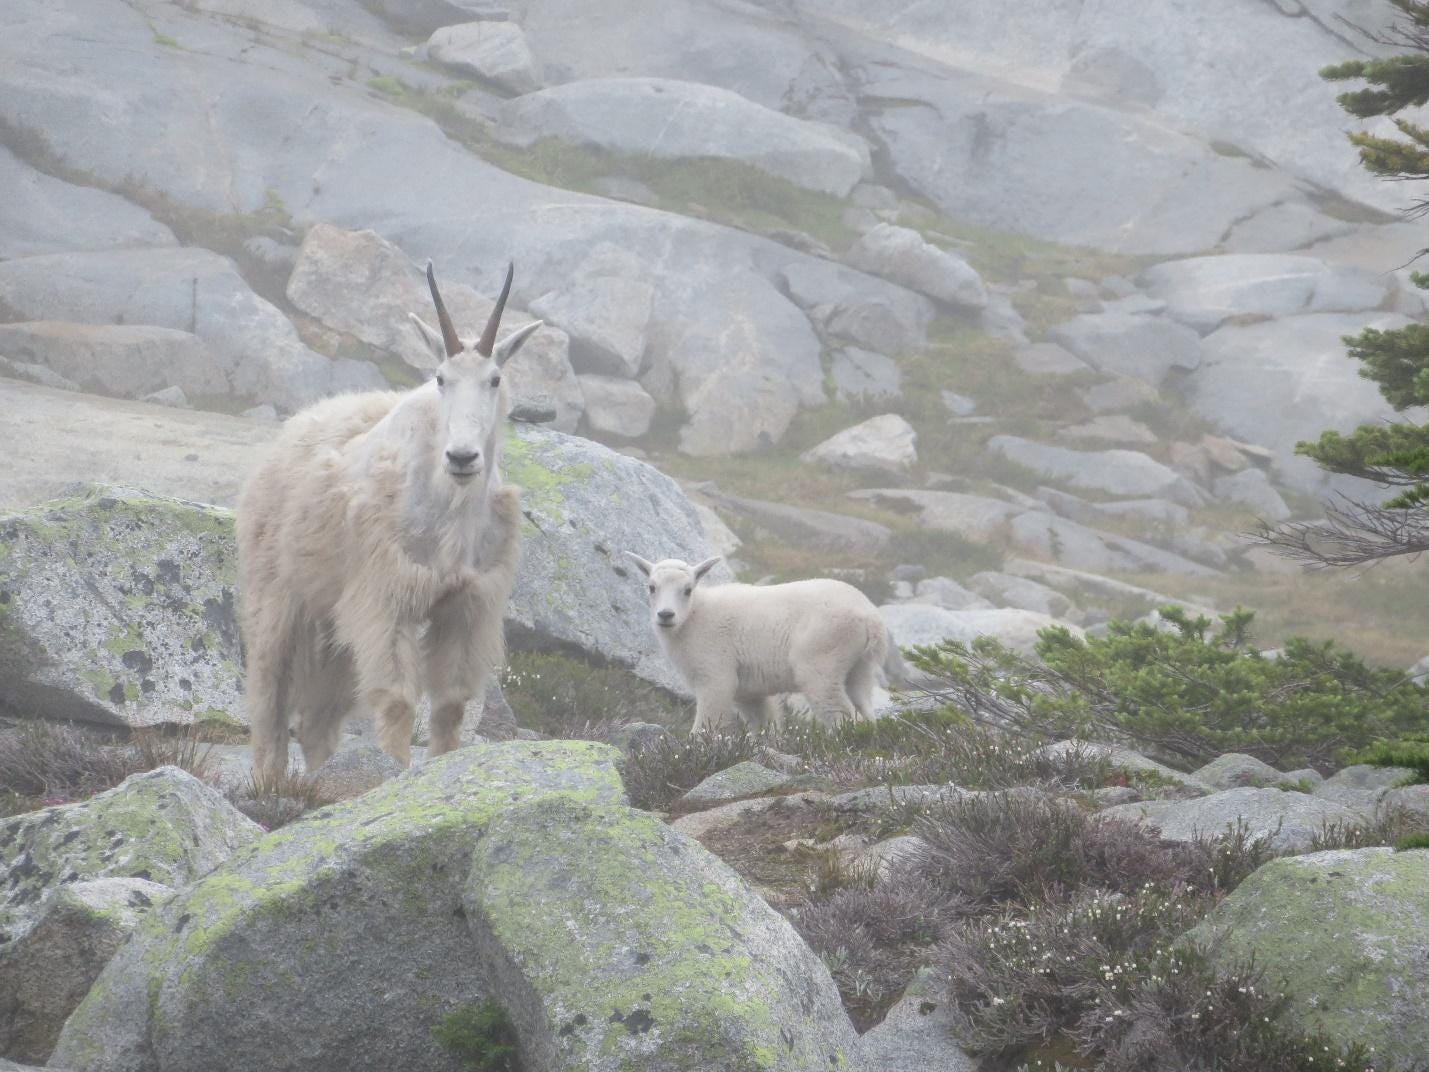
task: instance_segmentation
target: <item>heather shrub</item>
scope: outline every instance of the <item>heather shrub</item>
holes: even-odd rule
[[[838,889],[824,900],[808,902],[789,911],[791,921],[809,946],[824,959],[856,1026],[862,1031],[878,1021],[927,959],[929,951],[963,907],[937,884],[916,873],[902,872],[879,884],[865,882]]]
[[[633,805],[645,809],[662,809],[706,778],[745,760],[757,759],[762,742],[756,736],[746,733],[725,734],[706,732],[692,733],[687,736],[663,736],[631,751],[626,758],[622,772],[627,792]]]

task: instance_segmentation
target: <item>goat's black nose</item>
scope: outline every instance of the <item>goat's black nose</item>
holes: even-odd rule
[[[659,610],[658,615],[659,619],[663,621],[668,621],[674,618],[675,611],[666,609],[668,610]]]
[[[451,464],[461,467],[465,467],[469,466],[479,458],[480,450],[468,451],[449,449],[446,452],[446,457]]]

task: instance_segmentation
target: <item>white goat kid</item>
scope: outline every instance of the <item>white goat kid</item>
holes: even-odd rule
[[[729,731],[736,715],[751,729],[763,728],[771,719],[770,697],[784,692],[803,692],[819,721],[831,724],[847,718],[873,719],[873,691],[888,650],[887,629],[873,604],[853,586],[831,579],[815,579],[767,586],[699,584],[720,557],[693,566],[674,558],[653,563],[627,551],[648,579],[653,626],[660,644],[696,696],[695,730]]]
[[[459,339],[427,266],[427,276],[441,329],[411,318],[440,363],[432,380],[408,392],[374,392],[335,397],[313,405],[288,420],[269,456],[243,487],[237,519],[241,621],[246,657],[246,706],[252,734],[255,779],[270,784],[287,770],[290,710],[309,771],[318,768],[334,752],[343,719],[359,703],[374,712],[380,748],[407,766],[417,703],[424,688],[432,700],[430,755],[454,749],[466,701],[479,694],[504,655],[503,616],[518,565],[520,542],[520,489],[503,486],[498,466],[499,437],[508,409],[500,369],[539,325],[538,321],[494,342],[513,276],[511,270],[481,339],[471,343]]]

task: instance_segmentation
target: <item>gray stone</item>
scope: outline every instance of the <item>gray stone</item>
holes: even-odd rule
[[[1324,778],[1318,771],[1313,768],[1306,767],[1287,772],[1283,776],[1284,781],[1292,784],[1301,783],[1308,783],[1312,788],[1323,782]]]
[[[513,421],[528,424],[550,424],[556,421],[559,415],[559,409],[555,397],[547,392],[532,392],[513,398],[510,403],[509,418]]]
[[[716,551],[727,558],[732,557],[744,545],[742,541],[714,510],[702,503],[697,501],[693,503],[707,540]]]
[[[46,255],[0,262],[0,300],[23,319],[159,326],[196,335],[208,348],[231,396],[268,402],[289,411],[337,390],[386,386],[385,382],[371,363],[323,358],[303,345],[290,321],[275,307],[254,293],[226,257],[197,248],[160,248]]]
[[[53,371],[46,366],[28,362],[17,362],[0,355],[0,375],[11,377],[58,390],[79,392],[80,387],[77,383]]]
[[[1173,369],[1196,369],[1201,362],[1200,341],[1196,332],[1180,324],[1150,315],[1117,313],[1095,313],[1082,315],[1052,329],[1051,339],[1102,373],[1133,377],[1158,387]]]
[[[629,252],[607,242],[596,246],[576,269],[572,279],[531,301],[532,312],[565,330],[571,337],[571,357],[573,366],[580,371],[629,378],[640,374],[646,350],[656,288],[642,276],[640,261]]]
[[[701,0],[630,0],[616,8],[597,8],[576,0],[524,0],[518,18],[542,66],[566,81],[632,74],[687,80],[730,89],[767,107],[846,126],[858,110],[840,71],[838,55],[794,20],[776,16],[758,7],[722,8],[716,17]]]
[[[567,83],[530,93],[501,106],[496,136],[521,148],[547,138],[614,154],[657,160],[733,160],[802,187],[840,197],[845,196],[870,168],[868,149],[862,139],[825,125],[803,121],[765,107],[734,92],[714,86],[662,78],[601,78]]]
[[[944,389],[940,393],[940,397],[945,407],[955,417],[969,417],[976,411],[977,405],[975,399]]]
[[[1283,781],[1295,781],[1290,776],[1279,771],[1255,757],[1238,753],[1230,753],[1222,755],[1194,772],[1194,776],[1218,789],[1274,786]]]
[[[861,851],[855,859],[855,865],[871,872],[876,882],[886,881],[900,869],[919,858],[928,848],[927,842],[915,835],[902,835],[880,841]]]
[[[1322,241],[1351,233],[1358,228],[1356,223],[1324,214],[1310,204],[1298,201],[1289,201],[1276,204],[1261,210],[1234,226],[1221,243],[1221,248],[1230,253],[1258,253],[1299,250]]]
[[[667,727],[653,723],[631,722],[618,726],[609,736],[608,743],[626,753],[631,753],[650,746],[672,737],[671,731]]]
[[[1014,352],[1014,360],[1019,369],[1032,375],[1065,375],[1090,371],[1092,367],[1056,342],[1038,342],[1021,347]]]
[[[920,348],[925,342],[927,329],[934,317],[935,307],[928,299],[903,288],[826,261],[805,260],[786,265],[781,274],[791,299],[825,332],[864,348],[887,354],[897,354]]]
[[[1008,539],[1012,547],[1024,554],[1052,560],[1075,569],[1097,572],[1114,571],[1153,572],[1215,577],[1217,569],[1147,543],[1100,530],[1045,512],[1027,511],[1014,518],[1009,528]]]
[[[988,302],[987,291],[979,274],[962,257],[928,243],[918,232],[891,224],[881,224],[865,234],[848,250],[845,259],[853,267],[907,287],[934,299],[959,308],[977,310],[984,308]]]
[[[593,431],[622,438],[638,438],[648,432],[656,410],[655,400],[636,382],[597,374],[584,374],[577,377],[584,400],[584,420]]]
[[[1154,801],[1117,806],[1101,812],[1102,816],[1140,821],[1156,830],[1162,838],[1179,842],[1214,836],[1243,823],[1251,840],[1266,842],[1270,848],[1279,851],[1304,851],[1327,824],[1356,822],[1361,818],[1356,811],[1336,802],[1307,794],[1271,788],[1244,787],[1225,790],[1190,801]]]
[[[261,829],[210,788],[177,767],[167,766],[128,778],[118,786],[85,801],[25,813],[0,821],[0,870],[9,876],[0,901],[0,947],[17,941],[35,923],[38,907],[48,891],[67,883],[113,878],[142,878],[176,888],[184,886],[215,868],[237,850],[261,837]]]
[[[4,146],[0,146],[0,185],[7,193],[0,205],[0,260],[54,253],[175,245],[176,241],[171,231],[137,206],[116,195],[86,186],[74,185],[30,167]]]
[[[310,772],[313,791],[321,799],[331,802],[360,796],[402,773],[403,767],[373,743],[360,741],[340,749],[315,771]]]
[[[0,352],[11,360],[42,365],[84,390],[124,398],[138,399],[173,385],[194,396],[223,396],[230,388],[219,361],[201,340],[189,332],[153,326],[99,325],[41,321],[0,325]]]
[[[1141,281],[1151,294],[1166,301],[1169,315],[1205,334],[1232,317],[1278,318],[1313,313],[1374,310],[1382,305],[1390,288],[1382,274],[1351,266],[1332,265],[1308,256],[1265,254],[1234,254],[1191,258],[1157,265],[1143,272]]]
[[[476,845],[463,900],[477,951],[490,968],[493,988],[507,998],[523,1050],[535,1067],[568,1072],[607,1067],[642,1072],[669,1072],[700,1067],[764,1068],[786,1072],[855,1068],[856,1037],[827,971],[785,919],[764,903],[725,863],[650,814],[615,805],[550,799],[498,815]]]
[[[541,799],[568,798],[591,804],[619,804],[624,799],[613,748],[587,742],[509,743],[468,747],[441,757],[356,799],[320,810],[260,840],[150,915],[106,968],[63,1030],[52,1063],[94,1070],[246,1067],[285,1070],[311,1067],[316,1052],[330,1065],[364,1071],[409,1067],[455,1072],[463,1063],[432,1038],[432,1029],[445,1015],[491,996],[513,1005],[512,995],[494,985],[491,971],[472,939],[462,902],[474,848],[495,818]],[[495,881],[501,867],[491,864],[479,872]]]
[[[976,609],[952,611],[928,604],[906,603],[880,606],[879,610],[897,645],[902,648],[918,645],[937,645],[946,640],[968,645],[979,637],[987,636],[1022,654],[1033,654],[1040,630],[1060,624],[1046,614],[1020,609]],[[1082,632],[1075,627],[1070,627],[1076,636]]]
[[[176,385],[172,385],[144,396],[141,401],[152,404],[169,406],[174,408],[185,409],[193,408],[182,388]]]
[[[931,604],[949,610],[982,609],[992,609],[991,603],[949,578],[939,576],[918,581],[914,590],[913,601]]]
[[[1063,517],[1086,524],[1094,525],[1130,521],[1159,528],[1182,528],[1190,524],[1190,513],[1184,506],[1161,499],[1135,499],[1104,502],[1090,502],[1069,493],[1046,487],[1039,487],[1035,495]]]
[[[1136,789],[1128,786],[1109,786],[1092,791],[1092,797],[1098,808],[1104,808],[1136,802],[1140,799],[1140,795]]]
[[[845,429],[800,455],[801,461],[810,464],[823,464],[836,469],[890,473],[900,473],[916,463],[916,433],[906,420],[895,414],[885,414]]]
[[[836,399],[841,402],[858,401],[882,401],[901,397],[901,372],[896,362],[882,354],[854,347],[844,347],[835,352],[831,369]]]
[[[1323,490],[1326,475],[1312,460],[1293,455],[1296,443],[1330,428],[1346,434],[1358,425],[1393,418],[1393,411],[1372,382],[1359,376],[1356,363],[1347,359],[1343,337],[1371,327],[1383,330],[1403,327],[1410,321],[1396,314],[1325,313],[1291,317],[1250,325],[1225,324],[1202,340],[1203,363],[1186,380],[1185,395],[1191,408],[1227,433],[1274,451],[1276,472],[1284,482],[1300,490]],[[1265,399],[1275,399],[1275,406],[1265,406]]]
[[[1159,783],[1169,784],[1184,796],[1198,796],[1212,792],[1214,788],[1195,777],[1174,769],[1126,748],[1097,742],[1069,739],[1037,749],[1033,754],[1051,759],[1060,759],[1070,755],[1077,755],[1103,758],[1115,769],[1123,770],[1133,775],[1143,775],[1149,778],[1153,789]]]
[[[827,794],[819,792],[804,792],[781,796],[757,797],[721,805],[679,817],[670,823],[672,829],[689,837],[701,838],[734,825],[744,819],[770,811],[782,813],[791,812],[803,817],[814,814],[813,809],[823,809],[831,799]]]
[[[981,571],[969,579],[969,588],[997,605],[1034,611],[1055,618],[1065,618],[1073,609],[1071,601],[1062,593],[1030,579],[993,571]]]
[[[683,695],[687,690],[653,637],[644,586],[623,552],[629,550],[649,558],[678,557],[695,563],[713,554],[692,504],[672,479],[648,465],[587,440],[522,425],[506,438],[501,462],[506,480],[523,489],[524,530],[521,566],[507,614],[508,636],[516,647],[555,647],[580,650],[600,660],[628,668],[642,678]],[[720,566],[716,580],[728,576]]]
[[[835,794],[825,798],[826,805],[838,811],[868,813],[888,808],[924,804],[962,799],[969,792],[951,784],[927,785],[894,785],[890,784]]]
[[[1155,160],[1154,173],[1132,165],[1133,158],[1167,151],[1167,141],[1124,134],[1133,143],[1108,154],[1101,142],[1088,138],[1082,116],[1054,110],[1064,97],[1049,98],[1034,90],[1063,84],[1108,106],[1107,125],[1118,122],[1122,109],[1144,113],[1144,122],[1196,133],[1224,156],[1221,164],[1266,169],[1278,167],[1349,197],[1392,211],[1401,208],[1402,197],[1364,171],[1342,143],[1344,115],[1317,76],[1319,68],[1345,59],[1347,35],[1330,8],[1317,4],[1294,10],[1273,5],[1247,7],[1232,0],[1220,0],[1188,7],[1173,0],[1153,0],[1130,25],[1113,9],[1078,5],[1038,9],[1009,34],[1005,13],[970,0],[953,0],[935,5],[905,5],[887,11],[876,25],[879,35],[917,42],[925,57],[976,57],[979,68],[996,71],[1003,85],[1016,80],[1034,87],[1027,109],[1041,102],[1067,127],[1061,170],[1044,178],[1043,191],[1065,189],[1068,204],[1084,193],[1082,174],[1112,177],[1094,202],[1120,194],[1137,179],[1163,191],[1175,156]],[[814,0],[805,9],[860,28],[868,10],[856,0]],[[1186,52],[1183,42],[1211,39],[1228,24],[1237,29],[1213,70]],[[1246,86],[1275,86],[1286,106],[1274,122],[1244,106]],[[1193,202],[1226,185],[1221,169],[1170,173],[1196,190]],[[985,159],[990,183],[1031,134],[1021,132],[1020,139],[1003,142]],[[1386,30],[1395,12],[1369,6],[1350,17],[1374,33]],[[1206,229],[1196,249],[1211,249],[1236,212],[1194,223]],[[1169,192],[1154,213],[1197,212],[1181,194]],[[985,119],[987,130],[1004,131],[1012,118],[993,110]],[[1148,205],[1150,190],[1137,192],[1128,212]],[[1377,55],[1381,47],[1360,37],[1357,46]],[[1069,207],[1056,198],[1046,213]],[[1080,219],[1091,208],[1073,205]],[[1005,213],[1021,206],[1014,195]],[[1106,168],[1100,171],[1088,162],[1101,160]],[[955,187],[956,171],[944,180]],[[929,79],[943,73],[933,66]]]
[[[980,1064],[960,1048],[953,1040],[959,1027],[954,1012],[930,971],[926,970],[917,976],[881,1022],[861,1036],[859,1052],[863,1067],[870,1072],[975,1072]]]
[[[1073,440],[1091,440],[1142,445],[1155,444],[1159,438],[1144,424],[1124,415],[1103,415],[1084,423],[1058,429],[1057,438]]]
[[[1162,497],[1189,506],[1201,505],[1203,498],[1197,489],[1181,475],[1142,453],[1128,450],[1078,451],[1039,443],[1016,436],[1000,435],[987,441],[990,450],[1032,470],[1040,476],[1062,482],[1077,490],[1088,490],[1126,497]]]
[[[745,761],[708,777],[680,797],[682,803],[709,806],[740,798],[763,794],[783,788],[790,783],[791,777],[786,773],[775,771],[756,762]]]
[[[717,506],[746,519],[758,527],[785,541],[820,550],[863,555],[876,555],[886,548],[892,538],[892,531],[879,523],[836,513],[735,496],[710,488],[703,488],[700,494]]]
[[[1127,377],[1123,377],[1079,390],[1078,395],[1090,410],[1096,413],[1104,413],[1124,411],[1159,402],[1160,398],[1156,389],[1143,381]]]
[[[1071,593],[1083,601],[1102,599],[1141,604],[1145,611],[1170,604],[1183,606],[1194,615],[1203,615],[1215,620],[1219,614],[1213,609],[1179,600],[1160,592],[1089,572],[1052,564],[1011,557],[1003,563],[1006,572],[1033,577]]]
[[[999,499],[956,492],[926,491],[910,489],[881,488],[877,489],[863,489],[848,493],[851,499],[872,503],[917,508],[919,522],[923,527],[958,534],[974,540],[988,541],[1005,532],[1009,521],[1022,512],[1021,508]]]
[[[242,412],[240,416],[246,419],[268,423],[276,423],[279,419],[276,409],[270,404],[265,403],[251,408]]]
[[[1365,764],[1355,764],[1343,768],[1324,780],[1322,784],[1323,789],[1340,788],[1372,791],[1392,788],[1414,773],[1408,769],[1395,767],[1382,767]]]
[[[472,74],[510,93],[521,94],[535,90],[540,84],[535,63],[524,34],[519,25],[509,22],[483,20],[442,27],[434,32],[427,42],[426,51],[430,59],[463,73]]]
[[[138,878],[108,878],[64,883],[49,890],[34,911],[33,925],[14,941],[0,941],[0,1050],[18,1060],[42,1062],[48,1059],[63,1024],[88,991],[101,970],[150,909],[166,900],[173,892],[168,886]]]
[[[1011,84],[1000,77],[936,66],[888,48],[869,46],[862,70],[862,95],[872,112],[871,127],[885,145],[889,170],[951,218],[994,230],[1013,231],[1052,241],[1130,253],[1199,252],[1211,248],[1236,221],[1278,202],[1300,198],[1292,179],[1280,172],[1257,168],[1252,160],[1219,155],[1206,143],[1176,131],[1157,119]],[[950,51],[968,47],[960,39],[949,44]]]
[[[1293,513],[1263,471],[1251,467],[1233,474],[1217,478],[1212,485],[1212,490],[1217,499],[1246,506],[1263,519],[1272,522],[1288,519]]]
[[[1319,1032],[1341,1044],[1358,1043],[1372,1048],[1377,1062],[1409,1066],[1429,1051],[1429,1013],[1423,1000],[1424,964],[1429,961],[1429,852],[1371,848],[1322,852],[1270,861],[1250,876],[1187,937],[1206,946],[1215,962],[1250,960],[1269,977],[1282,981],[1287,1004],[1284,1016],[1288,1025],[1306,1032]]]
[[[158,494],[192,497],[219,504],[232,504],[255,455],[272,439],[272,427],[224,414],[177,410],[54,390],[0,379],[0,454],[8,463],[0,468],[0,512],[7,513],[71,493],[69,485],[93,480],[132,486],[141,484]]]
[[[0,611],[0,700],[16,709],[37,711],[53,719],[76,719],[124,726],[202,722],[236,723],[239,718],[239,644],[235,614],[236,561],[230,511],[116,487],[94,486],[78,497],[60,499],[0,520],[0,585],[7,597]]]

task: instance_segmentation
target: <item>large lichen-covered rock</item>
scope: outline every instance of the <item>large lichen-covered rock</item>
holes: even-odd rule
[[[550,799],[499,816],[478,846],[465,900],[467,915],[517,1028],[528,1065],[547,1072],[676,1072],[699,1068],[738,1072],[848,1069],[857,1040],[825,967],[789,926],[718,859],[647,812]]]
[[[714,554],[695,510],[675,481],[651,466],[584,439],[531,427],[518,427],[503,446],[503,466],[507,481],[521,487],[525,518],[521,567],[506,618],[513,646],[573,648],[631,670],[641,678],[683,694],[688,691],[653,637],[643,577],[623,553],[627,549],[652,560],[673,556],[695,563]],[[719,580],[729,575],[721,565],[710,579]]]
[[[1320,1031],[1341,1043],[1359,1042],[1373,1047],[1377,1058],[1392,1067],[1413,1065],[1429,1052],[1429,1011],[1424,989],[1429,973],[1429,850],[1395,853],[1386,847],[1323,852],[1271,861],[1247,878],[1189,937],[1209,944],[1213,956],[1225,960],[1253,958],[1269,979],[1283,980],[1290,1019],[1304,1029]]]
[[[1222,834],[1229,828],[1242,824],[1251,840],[1265,842],[1276,851],[1304,851],[1327,825],[1351,825],[1363,820],[1359,813],[1341,804],[1302,793],[1269,788],[1242,787],[1187,801],[1147,801],[1113,806],[1098,813],[1101,817],[1138,821],[1155,829],[1163,839],[1182,841]]]
[[[34,925],[20,938],[0,948],[0,1051],[19,1060],[42,1062],[48,1058],[65,1020],[80,1002],[106,963],[147,913],[174,892],[165,885],[136,878],[107,878],[64,884],[50,891],[36,910]]]
[[[230,511],[119,487],[97,485],[79,496],[61,499],[0,519],[0,703],[47,717],[132,726],[235,718],[239,704],[239,642],[235,614],[236,561]]]
[[[0,874],[6,877],[0,892],[0,950],[20,937],[33,922],[37,906],[49,889],[64,883],[112,877],[138,878],[180,888],[215,868],[238,849],[258,839],[263,831],[213,790],[179,768],[169,766],[132,776],[115,788],[83,802],[25,813],[0,822]]]
[[[433,1072],[458,1072],[462,1062],[436,1045],[430,1032],[446,1014],[494,995],[467,930],[461,896],[474,846],[487,825],[501,813],[540,796],[557,796],[597,806],[624,802],[615,749],[588,742],[508,743],[461,748],[347,803],[323,809],[260,840],[150,916],[106,968],[63,1030],[52,1061],[85,1072],[196,1072],[220,1068],[373,1071],[418,1067]]]

